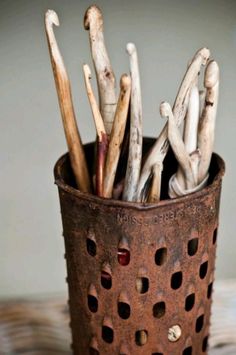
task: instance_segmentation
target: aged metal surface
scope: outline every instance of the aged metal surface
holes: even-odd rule
[[[70,172],[68,156],[64,155],[57,163],[55,169],[55,178],[59,189],[65,244],[68,275],[69,300],[74,353],[80,355],[94,354],[177,355],[199,355],[207,353],[207,339],[209,331],[209,322],[212,284],[214,277],[215,256],[221,183],[224,170],[224,163],[216,154],[212,157],[210,185],[201,191],[175,200],[166,200],[157,205],[145,205],[104,199],[80,192],[73,188],[73,179]],[[87,155],[91,148],[88,144]],[[151,142],[146,140],[145,145]]]

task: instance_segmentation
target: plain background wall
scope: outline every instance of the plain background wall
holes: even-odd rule
[[[85,92],[82,71],[82,63],[87,62],[92,66],[87,32],[83,28],[83,16],[87,7],[92,4],[88,1],[36,0],[0,0],[0,167],[0,297],[55,292],[65,290],[65,268],[61,220],[57,190],[53,183],[53,166],[58,157],[65,152],[66,147],[44,31],[44,13],[49,7],[57,11],[61,25],[55,31],[72,83],[74,103],[80,130],[84,143],[94,139],[94,126]],[[236,79],[236,0],[195,1],[191,0],[101,1],[96,2],[101,8],[104,15],[106,43],[118,82],[121,74],[129,70],[128,59],[125,48],[127,42],[132,41],[136,44],[139,56],[143,97],[144,127],[145,135],[156,136],[165,122],[159,117],[159,104],[163,100],[173,101],[187,64],[198,48],[208,46],[221,67],[221,93],[217,120],[215,150],[223,156],[227,165],[227,173],[224,180],[221,209],[221,224],[218,241],[217,278],[231,278],[236,276],[235,249],[236,251],[235,222],[236,194],[234,181],[236,174],[235,151],[236,143],[235,135],[236,97],[235,87]]]

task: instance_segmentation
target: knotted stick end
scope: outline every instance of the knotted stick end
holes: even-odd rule
[[[213,87],[218,82],[219,78],[219,67],[216,61],[212,60],[208,63],[208,65],[206,69],[204,80],[204,84],[205,88],[209,88],[209,89]]]
[[[163,101],[160,105],[160,113],[163,118],[165,118],[169,116],[172,110],[170,104],[167,102]]]
[[[202,56],[203,62],[202,60],[202,65],[204,65],[204,67],[207,63],[209,59],[210,55],[210,50],[208,48],[204,47],[205,48],[201,48],[197,53],[201,53],[199,54]]]
[[[135,47],[134,43],[128,43],[126,46],[127,53],[130,55],[134,53],[136,50],[136,45]]]
[[[87,10],[84,17],[84,27],[86,30],[90,30],[90,24],[93,20],[94,21],[101,26],[103,25],[103,20],[102,13],[99,7],[95,5],[91,5]]]
[[[128,74],[124,74],[121,76],[120,83],[120,88],[121,88],[125,91],[130,87],[131,83],[131,79],[129,75]]]
[[[48,9],[45,14],[45,23],[46,23],[51,26],[52,25],[58,26],[60,25],[58,16],[56,12],[54,10]]]

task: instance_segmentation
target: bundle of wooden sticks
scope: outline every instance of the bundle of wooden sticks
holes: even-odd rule
[[[48,10],[45,15],[46,33],[59,102],[69,153],[71,164],[79,191],[91,193],[95,192],[100,197],[121,199],[127,201],[157,203],[160,199],[163,162],[170,144],[178,163],[178,169],[169,182],[169,198],[175,198],[199,190],[206,185],[213,147],[215,122],[218,101],[219,81],[219,67],[215,60],[210,60],[210,52],[206,47],[198,50],[189,64],[177,94],[173,107],[167,102],[162,102],[160,106],[160,115],[168,120],[144,161],[142,154],[142,105],[137,51],[134,43],[128,43],[126,47],[130,62],[130,75],[124,73],[120,80],[120,92],[117,100],[115,78],[105,45],[103,30],[103,20],[101,10],[96,6],[90,6],[84,15],[84,28],[89,31],[89,36],[92,55],[98,85],[99,101],[98,105],[91,83],[91,72],[87,63],[83,67],[85,85],[96,129],[97,138],[96,161],[96,168],[93,177],[89,176],[86,160],[75,116],[73,105],[69,78],[53,31],[53,25],[59,26],[59,20],[57,14],[52,10]],[[204,89],[199,91],[198,85],[201,66],[206,66],[204,77]],[[125,156],[125,152],[128,159],[124,159],[125,170],[123,174],[117,171],[118,164],[122,166],[121,159]],[[183,125],[183,134],[181,129]]]

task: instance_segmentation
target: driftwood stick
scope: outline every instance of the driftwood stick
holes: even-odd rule
[[[185,148],[188,154],[192,154],[191,153],[196,151],[197,147],[197,140],[199,116],[199,93],[197,85],[197,81],[196,79],[196,83],[192,88],[190,92],[189,98],[189,102],[186,116],[184,122],[184,142]],[[183,189],[186,188],[184,174],[182,169],[180,165],[176,173],[176,180],[177,178],[179,184]]]
[[[89,174],[81,140],[76,121],[72,99],[70,83],[66,70],[53,30],[53,25],[59,26],[59,20],[57,14],[52,10],[48,10],[45,15],[45,23],[46,33],[50,55],[54,76],[57,92],[60,109],[65,133],[71,164],[75,177],[78,188],[82,191],[87,192],[91,191]]]
[[[104,197],[111,198],[118,162],[120,156],[121,148],[124,136],[128,112],[130,98],[131,86],[131,77],[125,74],[121,76],[120,85],[120,93],[114,120],[110,138],[110,140],[105,167],[104,182]]]
[[[202,116],[204,105],[205,104],[206,90],[199,90],[199,119]]]
[[[199,149],[197,149],[190,154],[192,170],[193,175],[195,183],[195,186],[197,186],[198,182],[198,174],[199,164],[201,157],[201,153]]]
[[[158,163],[154,165],[152,171],[152,182],[150,192],[148,199],[148,202],[151,203],[156,203],[160,201],[161,189],[161,179],[163,167],[163,164],[160,164]]]
[[[84,26],[86,30],[89,30],[90,43],[92,55],[93,60],[97,79],[99,95],[99,103],[101,114],[103,118],[107,134],[110,135],[115,114],[117,101],[116,97],[115,88],[116,84],[115,82],[115,78],[105,45],[103,30],[103,20],[101,10],[97,6],[93,5],[87,9],[84,19]]]
[[[136,201],[136,197],[139,178],[140,174],[142,155],[142,107],[141,94],[140,79],[138,61],[136,46],[132,43],[128,43],[126,48],[130,58],[130,69],[132,82],[131,95],[131,103],[130,126],[130,131],[129,152],[128,159],[123,196],[123,200],[130,201]]]
[[[171,107],[168,102],[163,102],[160,106],[160,110],[161,116],[168,119],[168,137],[169,141],[177,160],[181,167],[184,173],[186,185],[187,189],[193,188],[195,185],[194,176],[192,170],[191,160],[189,155],[187,152],[179,130],[176,123]]]
[[[195,81],[202,65],[206,65],[210,55],[210,51],[206,48],[201,48],[195,55],[193,59],[188,68],[180,87],[173,107],[173,112],[176,122],[177,126],[179,126],[183,120],[187,110],[189,93],[193,84]],[[166,124],[156,141],[150,152],[148,157],[143,167],[140,178],[138,188],[137,198],[140,202],[145,199],[146,184],[148,180],[151,173],[152,167],[155,163],[159,162],[163,162],[165,156],[167,152],[169,145],[167,137],[168,135],[168,128],[167,124]]]
[[[185,120],[184,131],[184,139],[185,147],[188,153],[190,154],[197,149],[197,134],[198,130],[199,114],[199,94],[198,87],[194,85],[190,93],[189,99],[189,103],[187,113]]]
[[[201,153],[201,157],[199,165],[198,182],[200,183],[207,175],[211,159],[213,148],[214,142],[214,138],[215,122],[217,110],[219,89],[219,69],[218,65],[216,61],[210,61],[205,71],[204,84],[206,90],[206,94],[205,103],[202,115],[200,119],[198,131],[198,147]]]
[[[103,190],[104,168],[107,151],[108,145],[108,138],[105,129],[104,123],[96,101],[95,95],[94,95],[90,81],[91,77],[91,72],[89,67],[86,63],[83,67],[84,76],[86,88],[87,93],[91,108],[96,128],[98,138],[97,145],[98,143],[97,150],[96,183],[96,194],[101,197],[103,196]]]

